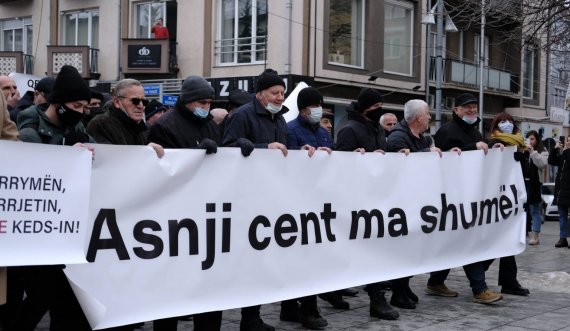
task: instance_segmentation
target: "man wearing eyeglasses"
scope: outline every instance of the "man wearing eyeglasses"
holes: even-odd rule
[[[116,85],[112,101],[113,104],[109,111],[102,115],[96,117],[90,121],[86,131],[95,139],[97,143],[120,145],[146,145],[146,140],[144,134],[147,127],[144,121],[145,113],[145,107],[149,102],[145,97],[144,90],[141,83],[137,80],[133,79],[123,79]],[[148,146],[152,147],[159,157],[163,157],[164,151],[160,145],[153,143],[149,143]]]

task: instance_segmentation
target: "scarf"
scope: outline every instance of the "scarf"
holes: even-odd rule
[[[500,140],[504,145],[509,146],[517,146],[517,151],[522,152],[526,149],[526,145],[522,136],[520,133],[512,134],[504,133],[498,130],[496,130],[491,134],[491,138],[494,139]]]

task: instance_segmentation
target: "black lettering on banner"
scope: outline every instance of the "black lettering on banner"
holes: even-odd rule
[[[152,220],[143,220],[137,223],[136,223],[133,229],[133,235],[134,239],[141,243],[146,244],[153,246],[153,249],[149,250],[146,250],[142,247],[134,247],[133,250],[136,256],[142,259],[152,259],[157,257],[161,255],[164,249],[164,245],[163,242],[159,236],[149,233],[147,233],[143,230],[148,229],[155,231],[162,231],[160,224]]]
[[[297,224],[294,217],[289,214],[282,214],[277,220],[275,225],[274,234],[275,240],[278,245],[282,247],[289,247],[295,243],[297,236],[292,234],[288,239],[283,238],[283,234],[296,233],[298,230]],[[284,225],[288,221],[289,226]]]
[[[179,234],[181,229],[187,229],[189,238],[189,255],[198,255],[198,228],[196,222],[189,218],[185,218],[177,222],[176,220],[169,220],[169,256],[178,256],[179,238]]]
[[[88,262],[94,262],[98,251],[104,249],[114,249],[116,252],[120,260],[128,260],[130,259],[123,239],[117,224],[115,209],[100,209],[95,220],[86,258]],[[106,221],[111,238],[107,239],[102,239],[100,238],[103,225]]]
[[[258,250],[262,250],[268,247],[270,243],[271,239],[266,237],[261,241],[258,240],[256,232],[259,225],[261,225],[264,227],[272,227],[269,221],[264,215],[256,216],[250,225],[248,235],[250,244],[254,249]]]
[[[424,222],[428,223],[430,225],[422,225],[421,228],[423,232],[427,234],[431,233],[436,229],[437,225],[437,218],[438,217],[434,216],[438,214],[438,209],[434,206],[426,206],[422,207],[420,212],[421,218]]]
[[[388,216],[391,218],[388,224],[388,232],[391,237],[403,236],[408,234],[407,220],[405,214],[403,210],[399,208],[394,208],[389,211]],[[399,216],[399,218],[394,218],[395,216]],[[397,229],[399,226],[399,230]]]
[[[336,241],[336,238],[332,231],[331,224],[331,220],[336,219],[336,212],[332,211],[331,204],[332,203],[325,203],[323,209],[323,210],[320,214],[321,218],[324,222],[327,239],[330,243]]]
[[[308,245],[308,223],[311,222],[313,223],[314,232],[315,236],[315,243],[321,243],[322,241],[320,229],[320,224],[319,219],[315,213],[311,212],[306,214],[301,214],[302,241],[301,242],[302,245]]]
[[[377,234],[377,238],[380,238],[384,236],[384,222],[382,213],[378,209],[374,209],[369,212],[366,210],[352,211],[352,217],[350,233],[350,239],[355,240],[358,232],[358,225],[361,218],[364,222],[364,234],[363,238],[368,239],[371,237],[372,219],[374,216],[376,218],[378,231]]]

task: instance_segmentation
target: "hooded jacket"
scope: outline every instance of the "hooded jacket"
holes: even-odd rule
[[[254,100],[240,107],[229,116],[224,132],[223,146],[231,146],[240,138],[246,138],[252,142],[256,148],[267,148],[269,143],[278,142],[287,145],[287,125],[283,116],[288,110],[285,106],[276,114],[272,116],[262,105],[256,98]]]
[[[384,130],[379,123],[371,121],[356,110],[355,109],[356,104],[354,101],[347,110],[347,121],[345,124],[340,130],[337,136],[336,150],[343,151],[353,151],[358,148],[364,148],[366,152],[372,152],[379,149],[386,151],[387,147],[386,140],[386,135]]]
[[[436,133],[434,137],[435,142],[435,146],[439,148],[443,151],[447,151],[455,147],[459,147],[462,151],[477,150],[476,143],[483,140],[483,138],[478,130],[479,118],[474,124],[468,124],[460,118],[453,112],[453,119],[442,126]]]
[[[408,124],[404,119],[393,127],[387,140],[387,152],[398,152],[402,149],[408,149],[412,152],[429,152],[431,147],[432,140],[427,137],[422,135],[418,138],[419,137],[414,136]]]
[[[212,120],[211,115],[203,119],[196,116],[181,103],[177,103],[174,110],[167,112],[149,129],[148,140],[158,144],[165,148],[197,148],[201,141],[206,138],[214,140],[220,146],[221,139],[218,127]]]

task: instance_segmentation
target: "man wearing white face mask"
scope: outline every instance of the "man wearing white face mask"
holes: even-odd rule
[[[478,129],[478,124],[482,120],[478,118],[478,100],[471,93],[465,93],[455,97],[455,106],[453,114],[453,119],[442,126],[435,134],[435,145],[443,151],[447,151],[456,147],[464,151],[475,150],[482,150],[487,154],[488,147]]]
[[[287,124],[288,129],[287,142],[287,148],[292,149],[300,149],[307,144],[315,148],[325,150],[329,153],[333,147],[333,141],[329,132],[320,126],[320,122],[323,112],[322,106],[323,98],[320,92],[316,88],[308,87],[300,91],[297,98],[297,104],[299,111],[298,117]]]
[[[283,114],[289,110],[282,105],[285,99],[285,81],[279,76],[277,72],[271,69],[267,69],[257,77],[255,98],[250,102],[243,105],[233,112],[228,119],[224,133],[223,146],[240,147],[243,155],[244,138],[256,148],[279,149],[285,157],[288,153],[287,146],[287,126]]]

